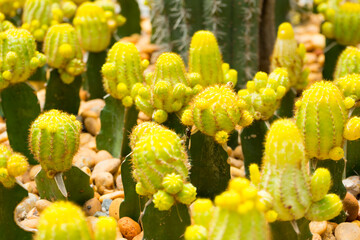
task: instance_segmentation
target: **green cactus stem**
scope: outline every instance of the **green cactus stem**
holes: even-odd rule
[[[6,240],[10,236],[13,238],[21,240],[29,240],[33,239],[32,233],[21,228],[15,220],[14,216],[15,208],[22,200],[28,196],[28,191],[22,186],[17,183],[11,188],[7,188],[0,184],[0,200],[2,203],[0,207],[0,229],[1,233],[0,240]]]
[[[116,34],[120,38],[127,36],[129,36],[133,34],[140,33],[141,29],[140,24],[140,11],[138,3],[136,0],[117,0],[121,8],[121,13],[126,19],[126,21],[124,25],[118,27]]]
[[[105,62],[106,60],[106,51],[103,51],[98,53],[90,52],[88,54],[88,58],[86,63],[86,67],[87,71],[85,73],[85,79],[84,86],[87,90],[89,94],[89,99],[94,99],[98,98],[102,99],[106,94],[106,92],[104,89],[102,82],[101,68]]]
[[[334,73],[338,59],[341,54],[345,49],[346,47],[337,43],[335,40],[326,38],[326,45],[324,53],[325,57],[325,60],[322,73],[323,74],[323,78],[329,80],[333,80],[334,78]]]

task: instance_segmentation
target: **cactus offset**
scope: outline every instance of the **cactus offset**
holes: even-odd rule
[[[196,196],[196,188],[187,182],[189,172],[188,170],[190,166],[188,162],[186,151],[179,137],[173,132],[159,125],[150,126],[143,123],[135,128],[133,133],[130,139],[137,139],[133,148],[132,158],[133,168],[133,176],[137,182],[136,187],[136,192],[140,195],[153,195],[153,203],[160,211],[169,210],[175,204],[175,200],[187,205],[194,201]]]
[[[110,27],[111,31],[115,31],[116,28],[123,25],[126,21],[125,17],[121,15],[116,13],[116,10],[118,6],[114,1],[110,0],[96,0],[95,3],[96,4],[102,8],[105,12],[106,19],[109,27]]]
[[[249,112],[246,109],[246,103],[236,95],[230,87],[223,85],[215,85],[205,89],[194,97],[189,109],[185,110],[182,116],[182,123],[186,125],[194,125],[203,133],[210,136],[213,136],[218,143],[223,144],[227,142],[229,133],[235,129],[237,125],[246,126],[250,125],[253,119]]]
[[[81,123],[76,120],[75,116],[55,110],[51,110],[40,115],[33,123],[30,128],[29,143],[31,151],[34,155],[35,159],[39,161],[42,167],[47,173],[48,177],[53,177],[57,173],[66,171],[70,169],[72,165],[73,156],[75,155],[78,150],[80,137]]]
[[[74,81],[75,76],[79,75],[85,71],[85,66],[82,60],[82,51],[80,47],[78,39],[74,28],[69,24],[58,24],[60,25],[55,25],[49,28],[44,40],[44,52],[47,58],[47,62],[49,66],[55,68],[59,69],[59,71],[61,78],[64,83],[69,84]]]
[[[329,171],[323,168],[317,169],[311,177],[308,172],[307,167],[308,159],[305,154],[305,148],[301,133],[293,121],[286,119],[282,119],[273,123],[266,137],[265,148],[262,170],[260,188],[270,193],[273,198],[273,208],[278,214],[279,221],[287,221],[296,220],[305,217],[310,220],[322,221],[331,219],[337,216],[342,209],[342,204],[340,198],[334,194],[327,194],[331,184],[331,179]]]
[[[360,73],[360,63],[359,65],[360,59],[360,51],[359,49],[355,47],[349,46],[342,52],[338,58],[336,65],[336,67],[334,73],[334,79],[337,79],[353,73]]]
[[[360,100],[360,74],[353,73],[337,79],[334,82],[334,83],[342,92],[345,97],[350,97],[355,101],[356,101]]]
[[[279,67],[285,68],[289,74],[290,86],[298,89],[302,89],[306,87],[308,83],[308,70],[304,70],[305,56],[306,51],[303,44],[298,45],[291,25],[290,23],[283,23],[279,26],[277,39],[274,47],[271,64],[272,71]]]
[[[174,53],[162,53],[156,61],[155,70],[153,73],[149,73],[146,78],[148,82],[148,86],[145,88],[141,88],[138,92],[139,96],[136,97],[136,104],[139,109],[148,115],[152,116],[153,120],[159,123],[162,123],[166,121],[168,117],[168,113],[179,112],[187,105],[193,95],[199,92],[202,88],[199,84],[199,74],[191,74],[189,77],[185,72],[185,66],[180,56]]]
[[[237,74],[236,70],[229,69],[229,65],[223,63],[222,58],[218,44],[215,37],[211,32],[207,31],[197,31],[192,38],[189,51],[189,73],[196,73],[200,74],[200,85],[204,87],[217,84],[227,84],[225,83],[230,82],[235,86],[237,82]]]
[[[77,206],[70,202],[64,202],[60,201],[54,203],[43,211],[40,217],[38,228],[38,231],[35,237],[35,240],[44,240],[67,239],[73,239],[90,240],[92,239],[90,233],[89,228],[87,224],[85,216],[81,209]]]

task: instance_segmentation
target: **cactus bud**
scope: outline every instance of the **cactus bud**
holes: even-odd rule
[[[354,73],[359,73],[360,75],[360,63],[359,65],[360,59],[360,51],[357,47],[348,46],[340,55],[337,60],[336,67],[334,73],[334,79],[338,79],[347,75]]]
[[[57,68],[62,70],[61,78],[63,79],[64,71],[68,74],[75,77],[77,75],[81,74],[85,70],[85,66],[82,60],[82,51],[79,45],[79,42],[74,28],[69,24],[58,24],[60,25],[55,25],[49,28],[44,40],[44,52],[47,58],[47,62],[50,67]],[[72,83],[70,82],[66,82],[67,84]],[[79,62],[77,67],[77,61]]]
[[[7,161],[11,154],[11,150],[10,152],[9,149],[5,146],[7,145],[1,144],[0,145],[0,168],[6,168],[7,166]]]
[[[99,52],[103,51],[107,48],[110,43],[111,37],[111,33],[112,29],[110,28],[106,19],[105,11],[101,7],[94,3],[90,2],[86,2],[81,4],[77,10],[74,18],[73,23],[78,34],[81,46],[85,50],[91,52]]]
[[[115,240],[117,232],[116,233],[117,224],[116,220],[112,217],[110,217],[100,216],[97,221],[95,227],[95,231],[94,229],[95,236],[94,240]]]
[[[197,199],[193,204],[192,218],[193,218],[195,224],[201,225],[206,227],[207,228],[211,219],[211,216],[213,212],[213,205],[210,199]]]
[[[172,195],[169,194],[164,191],[160,190],[154,194],[153,197],[153,202],[156,209],[157,207],[160,211],[164,211],[168,210],[174,205],[175,201]]]
[[[330,173],[327,169],[323,168],[318,168],[314,173],[311,179],[311,189],[313,201],[320,201],[328,192],[331,186],[331,177]]]
[[[107,23],[111,31],[115,31],[117,27],[122,26],[126,21],[125,17],[121,15],[116,13],[116,9],[118,8],[117,4],[114,1],[110,0],[96,0],[95,3],[97,5],[101,7],[105,12]]]
[[[346,123],[343,135],[345,139],[352,141],[356,140],[360,138],[360,117],[356,117],[356,116],[348,120],[348,122]]]
[[[353,73],[353,74],[346,75],[340,78],[337,78],[334,82],[334,83],[342,92],[345,97],[351,97],[354,101],[358,101],[360,98],[360,74]]]
[[[347,111],[340,91],[333,83],[321,81],[314,84],[307,90],[303,92],[301,103],[298,103],[298,108],[296,112],[296,123],[303,135],[305,145],[306,153],[309,158],[316,158],[321,160],[326,159],[333,158],[336,160],[342,157],[337,154],[336,147],[342,147],[343,143],[343,135],[344,127],[347,117]],[[332,152],[330,151],[336,149]]]
[[[134,44],[130,43],[116,42],[111,48],[108,53],[106,63],[102,66],[103,81],[105,90],[113,97],[119,99],[123,99],[128,96],[132,98],[131,102],[133,102],[133,97],[135,96],[130,96],[132,92],[134,87],[139,88],[139,84],[143,82],[140,54]],[[130,98],[126,101],[130,103]]]
[[[207,230],[205,227],[198,225],[194,225],[187,227],[187,228],[185,232],[185,239],[188,240],[207,240]]]
[[[0,183],[2,183],[5,188],[11,188],[15,185],[16,179],[15,181],[15,177],[9,175],[8,170],[5,168],[0,168]]]
[[[81,123],[76,120],[75,116],[56,110],[50,110],[40,115],[32,124],[30,130],[29,143],[31,151],[34,155],[35,159],[39,161],[42,167],[47,173],[48,177],[52,177],[57,173],[66,171],[71,169],[73,157],[76,153],[78,151],[81,127]]]
[[[36,233],[35,240],[44,240],[67,239],[72,239],[91,240],[90,232],[86,220],[85,216],[81,209],[77,206],[70,202],[65,202],[62,201],[54,203],[45,209],[41,214],[38,227],[38,232]]]
[[[303,74],[304,72],[305,55],[302,51],[302,46],[297,44],[297,42],[295,39],[294,32],[290,23],[285,22],[280,25],[278,31],[278,36],[275,44],[271,61],[271,69],[273,70],[277,68],[285,68],[288,72],[291,87],[295,87],[297,89],[302,89],[306,87],[308,82],[307,74]]]
[[[27,163],[27,158],[21,154],[17,153],[13,153],[9,158],[7,162],[7,168],[9,175],[15,177],[23,175],[27,170],[29,166],[28,161]]]
[[[177,175],[174,173],[170,174],[167,174],[163,179],[162,184],[164,188],[165,191],[170,194],[176,194],[182,190],[183,188],[183,181],[181,177],[182,176]]]

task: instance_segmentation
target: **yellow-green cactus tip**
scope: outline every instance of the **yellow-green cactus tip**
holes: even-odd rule
[[[182,190],[176,194],[175,198],[180,202],[187,205],[191,204],[194,200],[195,202],[197,192],[195,191],[197,190],[195,186],[194,186],[190,183],[186,183],[185,185],[184,183]]]
[[[280,25],[278,29],[278,38],[283,39],[293,39],[294,37],[294,32],[291,24],[287,22],[285,22]]]
[[[169,210],[174,204],[175,202],[174,197],[164,191],[160,190],[158,192],[153,195],[153,201],[155,208],[159,209],[160,211],[164,211]]]
[[[136,188],[135,189],[137,194],[144,196],[149,195],[151,194],[145,189],[141,183],[142,182],[138,182],[136,185]]]
[[[228,140],[229,136],[229,134],[227,132],[223,131],[218,131],[215,135],[215,141],[222,145],[222,144],[226,144]]]
[[[23,175],[27,170],[29,166],[29,164],[26,157],[21,154],[17,153],[13,153],[9,158],[7,162],[7,168],[9,175],[15,177]]]
[[[187,227],[187,228],[185,232],[185,240],[207,240],[207,229],[204,227],[200,225],[194,225]]]
[[[356,117],[356,116],[348,120],[348,122],[346,123],[343,135],[345,139],[352,141],[356,140],[360,138],[360,117]]]
[[[232,210],[237,210],[237,209],[240,203],[241,205],[242,200],[241,196],[238,192],[230,190],[231,191],[226,191],[215,197],[215,205],[222,208]]]
[[[15,178],[15,177],[9,175],[8,170],[5,168],[0,168],[0,183],[2,183],[5,188],[10,188],[14,186],[16,181]]]
[[[166,121],[168,117],[168,113],[165,111],[161,109],[154,111],[153,115],[152,116],[153,120],[158,123],[160,124]]]
[[[321,27],[321,31],[326,37],[332,39],[330,38],[334,38],[334,27],[333,23],[329,22],[324,22]]]
[[[181,118],[181,122],[185,125],[190,126],[194,124],[193,119],[192,111],[189,109],[188,109],[184,111]]]
[[[184,183],[183,185],[183,181],[182,177],[174,173],[170,174],[167,174],[163,179],[162,184],[164,188],[165,191],[170,194],[176,194],[182,190]]]
[[[275,222],[277,219],[278,215],[279,214],[274,211],[274,210],[270,210],[266,212],[265,215],[266,220],[270,223]]]
[[[250,178],[252,183],[256,186],[260,183],[260,179],[261,177],[258,165],[256,164],[252,164],[249,166]]]
[[[355,104],[355,100],[351,97],[346,97],[344,100],[345,107],[348,109],[352,108]]]
[[[133,104],[133,98],[131,96],[127,96],[122,99],[122,104],[126,107],[131,107]]]
[[[320,201],[328,192],[331,186],[331,177],[330,173],[328,169],[322,168],[318,168],[314,173],[311,179],[311,186],[312,198],[314,202]]]
[[[329,154],[329,158],[336,161],[342,159],[344,156],[344,152],[343,148],[339,147],[334,147],[334,148],[330,150]]]
[[[197,212],[198,213],[202,212],[206,212],[210,211],[213,207],[211,200],[207,199],[201,199],[201,198],[194,201],[193,206],[193,211]]]
[[[104,240],[102,239],[110,240],[114,240],[116,239],[117,231],[117,222],[113,217],[101,216],[100,216],[97,221],[95,227],[94,234],[95,232],[95,240]]]

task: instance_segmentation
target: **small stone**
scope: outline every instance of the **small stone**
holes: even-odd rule
[[[346,221],[350,221],[349,222],[353,221],[357,218],[359,210],[359,205],[357,200],[351,193],[347,192],[345,197],[342,202],[343,202],[343,208],[347,215],[347,217]]]
[[[324,49],[325,47],[325,39],[324,35],[320,34],[314,34],[313,36],[312,34],[312,39],[311,39],[313,44],[315,48]]]
[[[101,211],[101,205],[100,201],[96,198],[91,198],[83,205],[83,209],[87,216],[91,216],[95,214],[96,212]]]
[[[317,58],[316,54],[312,53],[306,53],[306,61],[308,64],[315,63],[317,59]]]
[[[101,127],[101,123],[99,118],[88,117],[84,120],[84,124],[87,131],[94,136],[96,136],[99,132]]]
[[[243,160],[244,159],[243,155],[242,146],[240,145],[236,147],[232,153],[232,157],[236,158],[237,159]]]
[[[115,192],[103,195],[98,199],[101,201],[101,202],[105,200],[106,199],[124,198],[124,192],[122,191],[115,191]]]
[[[133,240],[142,240],[143,238],[143,230],[142,232],[133,238]],[[320,238],[320,240],[321,240],[321,239]]]
[[[105,212],[97,211],[94,215],[94,217],[107,216],[108,216]]]
[[[335,230],[335,234],[336,240],[359,240],[360,238],[360,228],[355,224],[346,222],[342,222],[344,223],[339,224]]]
[[[24,184],[25,187],[30,193],[38,195],[38,191],[35,181],[29,181],[31,182],[26,182],[28,183]]]
[[[38,218],[26,219],[21,222],[19,223],[26,228],[35,229],[36,229],[39,222],[39,216]]]
[[[244,164],[242,160],[234,159],[236,158],[229,157],[228,159],[228,163],[232,166],[236,168],[240,169]]]
[[[319,234],[315,233],[314,235],[313,233],[312,240],[322,240],[321,236]]]
[[[97,116],[98,114],[99,116],[101,111],[105,105],[105,101],[101,99],[96,99],[85,102],[81,102],[81,104],[79,110],[79,115],[83,115],[85,111],[91,111],[96,112]]]
[[[91,168],[94,167],[95,163],[96,152],[88,148],[83,147],[81,148],[80,148],[79,152],[74,155],[73,161],[74,165],[75,165],[80,168],[87,167]]]
[[[94,138],[91,134],[87,133],[81,133],[80,136],[80,147],[85,145],[89,143],[91,140],[92,139]]]
[[[121,219],[120,218],[119,209],[120,211],[120,206],[123,201],[123,199],[119,198],[117,198],[113,200],[110,205],[109,210],[109,216],[113,217],[117,220]]]
[[[101,172],[97,173],[93,179],[94,179],[95,184],[97,188],[97,190],[100,194],[104,193],[104,190],[107,189],[112,189],[114,186],[114,179],[112,174],[108,172]]]
[[[141,229],[139,224],[130,218],[128,217],[122,217],[118,222],[119,228],[121,233],[126,239],[131,240],[141,232]]]
[[[360,227],[360,221],[358,220],[354,220],[356,221],[352,221],[352,223],[358,225],[356,226]]]
[[[30,180],[34,180],[37,174],[41,169],[41,166],[39,165],[34,165],[31,169],[29,173],[30,179]]]
[[[118,169],[120,165],[120,159],[116,158],[111,158],[113,159],[109,159],[102,161],[95,165],[95,166],[92,173],[93,176],[100,172],[106,172],[115,173]]]
[[[111,199],[104,199],[102,203],[102,208],[106,209],[104,210],[107,211],[108,211],[113,200]]]
[[[138,116],[139,118],[140,119],[146,121],[152,120],[151,119],[151,118],[141,111],[140,111]]]
[[[115,184],[116,182],[116,188],[119,190],[123,190],[123,185],[121,177],[121,174],[119,174],[116,178]]]
[[[326,230],[327,228],[327,221],[311,221],[309,225],[309,226],[311,233],[316,234],[322,235]]]
[[[35,205],[38,212],[40,212],[40,213],[45,209],[52,204],[51,202],[45,199],[41,199],[37,201]]]
[[[2,133],[6,131],[6,123],[0,123],[0,133]]]
[[[342,181],[347,191],[353,195],[353,196],[357,197],[359,195],[360,191],[360,176],[350,176]]]
[[[0,134],[0,143],[2,143],[8,140],[8,136],[6,131]]]
[[[242,167],[239,169],[232,166],[230,168],[230,172],[232,177],[244,177],[245,175],[244,167]]]
[[[101,151],[97,152],[96,156],[94,160],[95,160],[95,164],[96,164],[104,160],[110,159],[113,158],[111,154],[108,151],[104,150],[99,150]]]
[[[81,168],[82,171],[90,176],[91,175],[91,171],[89,167],[86,166]]]

